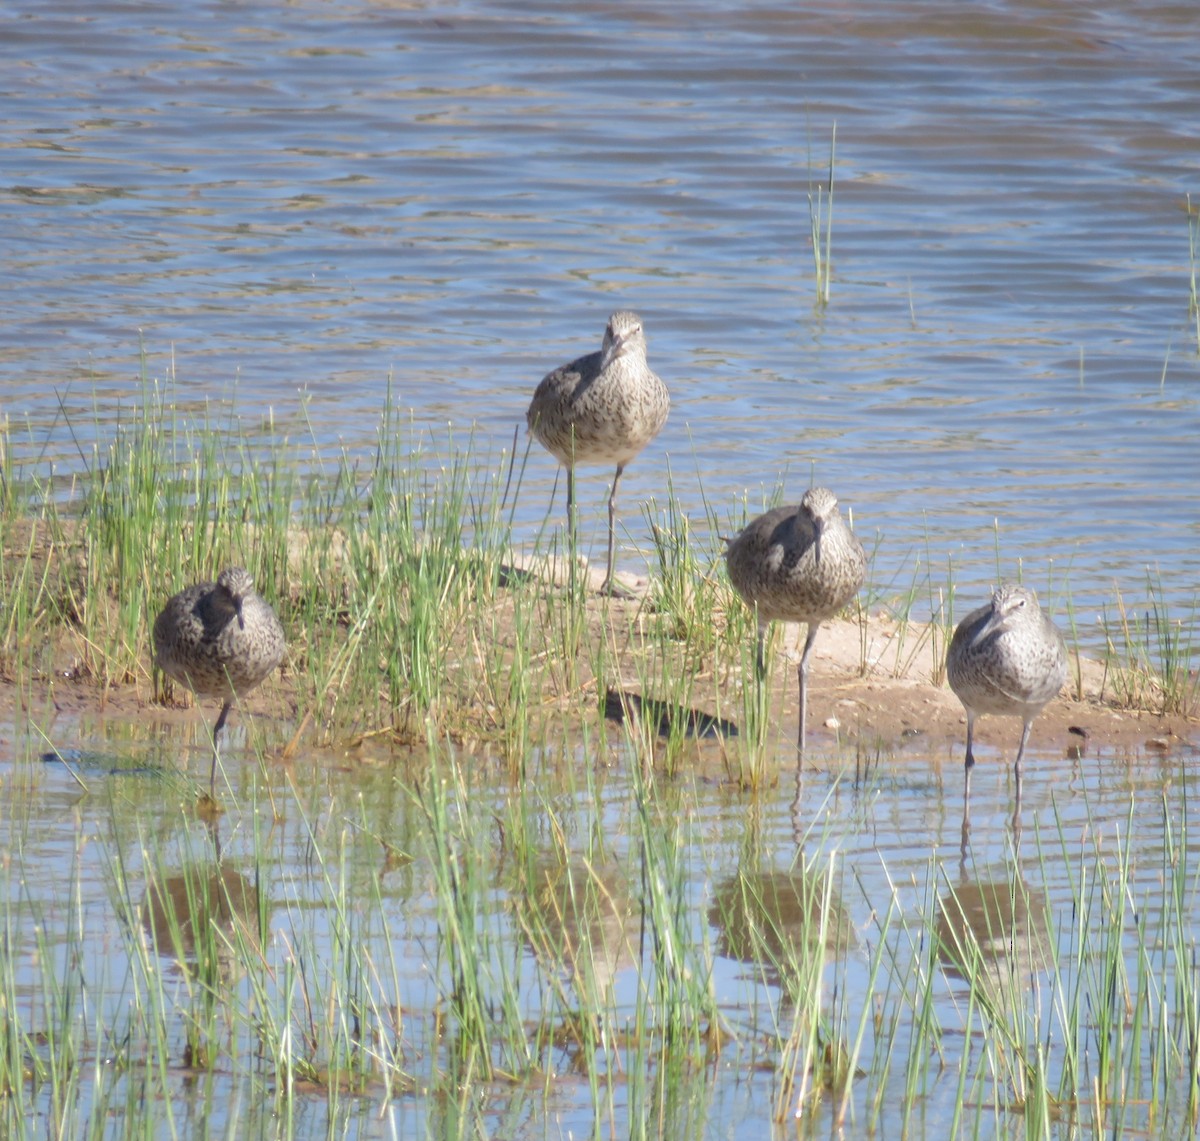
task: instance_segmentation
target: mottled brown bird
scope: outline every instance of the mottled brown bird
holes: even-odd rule
[[[993,594],[989,603],[969,613],[957,626],[947,654],[947,675],[951,688],[963,704],[967,716],[965,788],[969,797],[971,771],[974,765],[973,738],[975,719],[983,713],[1022,718],[1023,728],[1014,766],[1019,802],[1022,759],[1034,719],[1059,692],[1067,678],[1067,655],[1062,635],[1053,621],[1041,609],[1034,591],[1019,585],[1003,584]]]
[[[154,622],[153,637],[156,664],[168,676],[192,690],[198,697],[219,698],[223,704],[213,732],[213,758],[210,776],[210,796],[214,790],[219,737],[234,702],[256,688],[282,661],[286,648],[285,634],[274,610],[255,590],[251,574],[239,566],[224,569],[215,582],[204,582],[188,587],[171,598]]]
[[[756,518],[730,542],[725,554],[730,581],[748,606],[756,611],[758,623],[757,661],[760,674],[765,672],[764,641],[768,624],[775,620],[807,623],[807,635],[798,668],[799,712],[798,749],[805,749],[808,661],[820,624],[843,608],[861,588],[866,574],[866,554],[860,542],[843,520],[833,493],[825,488],[812,488],[805,493],[799,506],[779,507]]]
[[[528,430],[567,470],[568,521],[573,550],[576,536],[576,514],[574,469],[577,464],[615,464],[615,473],[608,502],[608,538],[606,576],[600,590],[611,591],[613,586],[617,484],[626,466],[660,432],[669,414],[670,396],[665,383],[649,368],[646,357],[646,338],[640,318],[630,311],[618,311],[610,316],[600,349],[556,369],[540,381],[527,411]]]

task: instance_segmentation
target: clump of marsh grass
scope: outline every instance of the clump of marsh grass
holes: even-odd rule
[[[639,1030],[638,1055],[656,1040],[663,1049],[692,1051],[702,1057],[719,1046],[722,1030],[713,987],[711,957],[691,918],[693,913],[688,891],[689,827],[686,818],[670,803],[679,786],[674,786],[671,797],[663,797],[651,766],[635,763],[630,775],[634,812],[634,835],[637,845],[644,927],[643,960],[634,1021]],[[641,1056],[637,1064],[646,1066],[647,1056]]]
[[[712,544],[719,541],[716,517],[707,501],[703,499],[706,527],[700,536],[688,516],[682,509],[675,491],[673,471],[668,467],[666,498],[662,504],[653,496],[642,505],[643,516],[653,540],[653,555],[650,601],[651,611],[662,625],[664,635],[694,645],[699,653],[708,656],[716,651],[722,632],[726,630],[730,591],[722,571],[723,552]]]
[[[944,889],[935,907],[923,906],[924,926],[936,932],[925,960],[895,958],[895,980],[919,1027],[922,1009],[936,1014],[928,1046],[936,1045],[941,1067],[958,1068],[950,1136],[968,1135],[987,1116],[1019,1116],[1047,1137],[1065,1119],[1105,1135],[1170,1137],[1195,1126],[1197,1057],[1192,1029],[1199,981],[1195,967],[1196,938],[1190,918],[1197,884],[1185,850],[1187,822],[1173,823],[1164,799],[1160,869],[1140,867],[1134,844],[1134,802],[1126,819],[1069,829],[1055,807],[1051,828],[1035,830],[1035,853],[1009,853],[1004,869],[977,880],[965,859],[953,881],[931,861],[930,886],[939,881]],[[947,1032],[980,1046],[952,1058],[947,1047]],[[948,1006],[937,998],[939,978],[954,1001]],[[920,1093],[921,1084],[909,1084],[905,1096]]]
[[[10,442],[10,420],[6,414],[0,417],[0,519],[6,519],[13,513],[15,502],[15,485],[12,454]]]
[[[995,881],[947,883],[939,904],[935,950],[947,973],[965,980],[969,987],[967,1017],[968,1026],[978,1018],[987,1032],[988,1062],[994,1078],[1001,1082],[1007,1095],[1028,1112],[1035,1111],[1046,1118],[1049,1098],[1045,1058],[1040,1050],[1028,1051],[1027,1042],[1036,1040],[1039,1027],[1027,1002],[1031,978],[1036,981],[1049,960],[1045,897],[1019,878]]]
[[[376,728],[380,698],[391,713],[390,726],[402,741],[423,741],[425,720],[456,729],[454,716],[475,684],[475,672],[462,658],[470,649],[471,624],[488,613],[495,602],[508,543],[497,473],[483,473],[458,460],[436,465],[423,454],[419,433],[404,434],[390,405],[381,420],[374,466],[362,488],[365,504],[360,511],[357,495],[339,500],[336,524],[344,536],[345,608],[353,638],[353,656],[340,655],[329,624],[307,626],[311,639],[306,659],[315,673],[312,698],[367,713],[365,728]],[[339,483],[349,485],[351,473],[343,462]],[[325,662],[337,661],[338,674],[325,672]]]
[[[453,749],[441,747],[431,737],[429,775],[415,795],[425,818],[428,848],[425,856],[434,875],[439,935],[435,965],[441,982],[448,1023],[445,1032],[455,1070],[465,1067],[489,1079],[495,1072],[524,1073],[533,1061],[516,986],[516,947],[506,940],[498,924],[499,911],[491,901],[496,874],[489,829],[481,828],[475,791],[471,788],[465,767],[457,762]]]
[[[1161,582],[1148,575],[1146,608],[1139,612],[1128,605],[1120,592],[1116,592],[1115,617],[1110,618],[1107,609],[1103,617],[1107,648],[1106,671],[1115,699],[1128,708],[1147,709],[1166,714],[1190,715],[1200,707],[1200,674],[1193,665],[1200,647],[1193,641],[1198,619],[1195,603],[1187,617],[1174,617],[1164,600]]]
[[[831,266],[834,163],[836,140],[836,122],[831,130],[829,157],[826,178],[823,186],[820,182],[813,186],[810,172],[810,187],[807,195],[810,220],[810,238],[812,246],[818,307],[823,308],[829,304],[831,293]]]
[[[742,638],[740,645],[740,717],[738,740],[729,743],[726,756],[732,760],[730,775],[742,789],[759,789],[768,783],[768,767],[774,753],[770,746],[774,689],[769,672],[759,667],[756,639]],[[774,629],[769,632],[764,645],[766,660],[771,662],[772,644],[779,631]]]
[[[198,835],[185,822],[176,845],[140,835],[128,853],[120,835],[115,836],[106,870],[127,953],[125,979],[115,983],[121,1001],[115,1011],[92,982],[96,1010],[113,1019],[112,1041],[126,1044],[131,1054],[108,1059],[119,1067],[144,1063],[166,1088],[175,1070],[218,1078],[227,1072],[269,1071],[279,1105],[292,1106],[299,1088],[322,1089],[331,1100],[381,1087],[398,1094],[412,1087],[402,1059],[395,960],[388,960],[391,942],[377,874],[364,881],[354,839],[359,831],[326,831],[297,803],[301,829],[308,834],[308,866],[288,870],[280,883],[266,830],[253,810],[249,813],[250,851],[245,863],[223,855],[214,824]]]
[[[937,581],[930,568],[927,556],[916,556],[910,582],[901,590],[896,589],[893,582],[876,588],[876,596],[883,600],[885,608],[895,623],[895,630],[887,651],[891,661],[891,673],[894,678],[913,676],[918,662],[928,659],[928,679],[931,685],[940,686],[945,682],[945,657],[953,631],[955,586],[952,562],[948,564],[946,581]],[[914,616],[919,607],[928,611],[929,618],[919,622]]]
[[[1060,824],[1056,851],[1038,854],[1041,861],[1057,861],[1069,871],[1073,907],[1068,926],[1051,945],[1055,952],[1051,978],[1054,994],[1052,1009],[1059,1023],[1064,1052],[1055,1094],[1059,1102],[1088,1107],[1097,1121],[1128,1122],[1129,1081],[1137,1081],[1153,1119],[1180,1108],[1167,1103],[1173,1079],[1182,1072],[1190,1086],[1186,1104],[1195,1124],[1196,1040],[1184,1032],[1196,999],[1195,934],[1188,916],[1196,883],[1183,847],[1187,824],[1177,834],[1164,810],[1163,876],[1156,886],[1139,884],[1134,863],[1131,802],[1128,820],[1090,831],[1090,838],[1073,851]],[[1177,1003],[1162,1001],[1172,993]]]

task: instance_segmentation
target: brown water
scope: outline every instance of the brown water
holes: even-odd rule
[[[5,235],[0,397],[25,472],[67,471],[140,392],[139,372],[171,380],[181,405],[228,399],[249,424],[269,406],[294,434],[306,399],[318,453],[369,451],[389,383],[419,425],[475,427],[479,451],[499,457],[545,370],[598,344],[607,312],[633,306],[646,318],[653,364],[674,393],[671,421],[622,481],[627,565],[645,538],[637,502],[662,491],[669,456],[675,491],[698,517],[704,499],[722,514],[783,480],[791,493],[814,477],[836,489],[864,537],[880,536],[871,576],[883,591],[931,573],[960,589],[960,614],[999,575],[1023,574],[1062,608],[1068,590],[1091,645],[1116,594],[1141,599],[1149,567],[1174,613],[1191,625],[1200,566],[1200,372],[1190,286],[1186,195],[1200,190],[1200,55],[1194,6],[1147,0],[1108,13],[1063,2],[780,5],[582,4],[75,4],[26,0],[6,7],[0,46],[0,231]],[[1012,835],[1010,753],[985,755],[973,784],[970,852],[961,860],[961,757],[921,755],[854,779],[854,757],[818,756],[794,819],[786,759],[779,789],[758,806],[698,779],[681,785],[693,933],[713,946],[716,1001],[745,1036],[667,1124],[676,1136],[763,1137],[770,1129],[771,1066],[753,1052],[780,1003],[778,988],[742,961],[742,940],[710,912],[740,865],[779,890],[797,852],[837,864],[840,991],[865,1004],[875,919],[893,903],[916,930],[943,887],[1027,881],[1068,929],[1070,859],[1130,840],[1133,902],[1143,915],[1160,909],[1165,833],[1178,837],[1196,773],[1194,754],[1050,756],[1034,734],[1018,843]],[[206,772],[200,738],[112,721],[0,728],[0,841],[21,956],[19,1012],[41,1011],[43,950],[33,934],[82,924],[86,959],[57,973],[83,982],[103,1025],[120,1026],[129,967],[111,883],[118,863],[141,890],[146,835],[174,871],[206,855],[211,837],[179,815],[178,765]],[[425,1076],[436,1060],[440,981],[429,968],[438,933],[427,859],[379,873],[377,837],[420,854],[422,823],[392,770],[350,772],[327,756],[297,765],[298,800],[274,768],[258,771],[240,728],[230,738],[230,771],[244,802],[287,806],[275,830],[248,809],[222,822],[223,859],[245,876],[250,851],[263,850],[269,955],[282,976],[298,929],[334,958],[329,889],[312,862],[313,840],[348,832],[346,901],[381,898],[389,930],[362,930],[379,962],[394,957],[412,1070]],[[133,1083],[99,1083],[129,1100],[106,1135],[140,1111],[157,1135],[224,1136],[231,1117],[247,1136],[417,1137],[451,1131],[436,1100],[301,1096],[287,1121],[275,1118],[270,1077],[241,1072],[198,1090],[183,1076],[143,1104]],[[587,1085],[562,1081],[549,1102],[521,1087],[488,1086],[476,1107],[485,1131],[511,1137],[589,1135],[593,1126]],[[594,809],[576,785],[547,786],[579,828],[598,811],[632,899],[640,895],[625,750],[579,757],[613,766]],[[836,122],[832,301],[816,307],[806,196],[823,178]],[[958,1094],[954,1069],[928,1079],[917,1124],[883,1116],[883,1135],[945,1138]],[[534,452],[517,522],[532,532],[556,475],[551,459]],[[58,765],[39,761],[47,745],[81,750],[87,793]],[[954,1026],[964,999],[949,970],[935,992],[939,1019]],[[605,472],[580,482],[599,551]],[[646,1118],[624,1080],[614,1086],[616,1129]],[[510,790],[481,757],[479,803],[493,810]],[[618,1009],[634,1010],[638,971],[613,962]],[[980,1135],[1024,1136],[1020,1115],[1007,1114]],[[900,1104],[904,1075],[899,1064],[881,1086],[886,1105]],[[924,949],[895,938],[900,978]],[[831,1132],[828,1107],[811,1131]]]

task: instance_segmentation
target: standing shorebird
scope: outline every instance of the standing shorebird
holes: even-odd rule
[[[528,430],[567,470],[568,521],[573,551],[576,537],[576,515],[574,469],[578,463],[615,464],[615,474],[608,502],[607,572],[600,591],[609,593],[613,587],[617,485],[626,465],[660,432],[669,414],[670,398],[665,383],[647,366],[646,339],[640,318],[630,311],[618,311],[609,318],[601,349],[555,369],[540,381],[527,411]]]
[[[192,690],[199,697],[221,698],[223,704],[213,732],[213,758],[210,776],[210,797],[214,789],[219,737],[234,701],[252,691],[280,664],[286,650],[285,635],[275,611],[254,589],[253,577],[241,567],[223,569],[215,582],[202,582],[173,595],[155,621],[153,635],[156,664],[165,674]]]
[[[757,662],[760,677],[765,674],[764,639],[769,622],[776,620],[807,623],[808,630],[798,669],[799,691],[798,748],[802,753],[805,747],[808,661],[820,625],[847,604],[862,586],[866,571],[866,556],[862,545],[842,519],[834,494],[826,488],[812,488],[806,492],[799,506],[780,507],[763,514],[746,526],[730,543],[725,553],[730,581],[748,606],[756,610],[758,625]]]
[[[1034,719],[1061,689],[1067,678],[1066,648],[1058,627],[1040,608],[1034,590],[1007,583],[995,590],[989,603],[969,613],[957,626],[947,656],[947,673],[950,686],[963,704],[967,717],[965,769],[965,798],[969,798],[971,771],[974,765],[973,734],[975,719],[981,714],[1021,717],[1024,725],[1015,761],[1016,797],[1020,803],[1022,758]]]

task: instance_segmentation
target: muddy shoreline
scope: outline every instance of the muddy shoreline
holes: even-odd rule
[[[849,744],[917,760],[963,748],[966,716],[943,677],[944,634],[926,624],[900,624],[883,611],[858,620],[838,619],[823,624],[810,665],[809,748],[815,752]],[[1035,749],[1067,752],[1084,748],[1192,754],[1200,748],[1200,718],[1120,707],[1113,699],[1113,677],[1103,664],[1071,653],[1067,686],[1036,720],[1032,740]],[[148,661],[144,677],[103,690],[91,679],[73,677],[65,661],[52,677],[20,685],[11,679],[0,679],[0,718],[13,723],[51,710],[68,716],[92,713],[110,717],[188,723],[199,717],[188,694],[177,694],[170,703],[155,702]],[[572,696],[580,723],[607,716],[619,720],[622,714],[610,695],[621,692],[653,704],[659,696],[641,689],[631,647],[627,646],[611,678],[593,678]],[[800,625],[786,624],[776,639],[771,672],[772,716],[784,741],[794,732],[798,710],[795,665],[799,658]],[[284,722],[283,734],[297,736],[291,747],[317,747],[312,724],[300,725],[294,685],[286,668],[269,680],[244,705],[247,712]],[[592,628],[629,629],[649,607],[647,579],[624,575],[630,599],[590,598],[587,605]],[[1017,720],[988,716],[977,722],[977,742],[1007,753],[1014,749],[1020,733]],[[346,756],[359,743],[334,741],[334,751]],[[700,707],[693,711],[704,720],[717,711]],[[369,751],[376,756],[386,743],[379,740]],[[205,709],[204,716],[211,720],[216,711]]]

